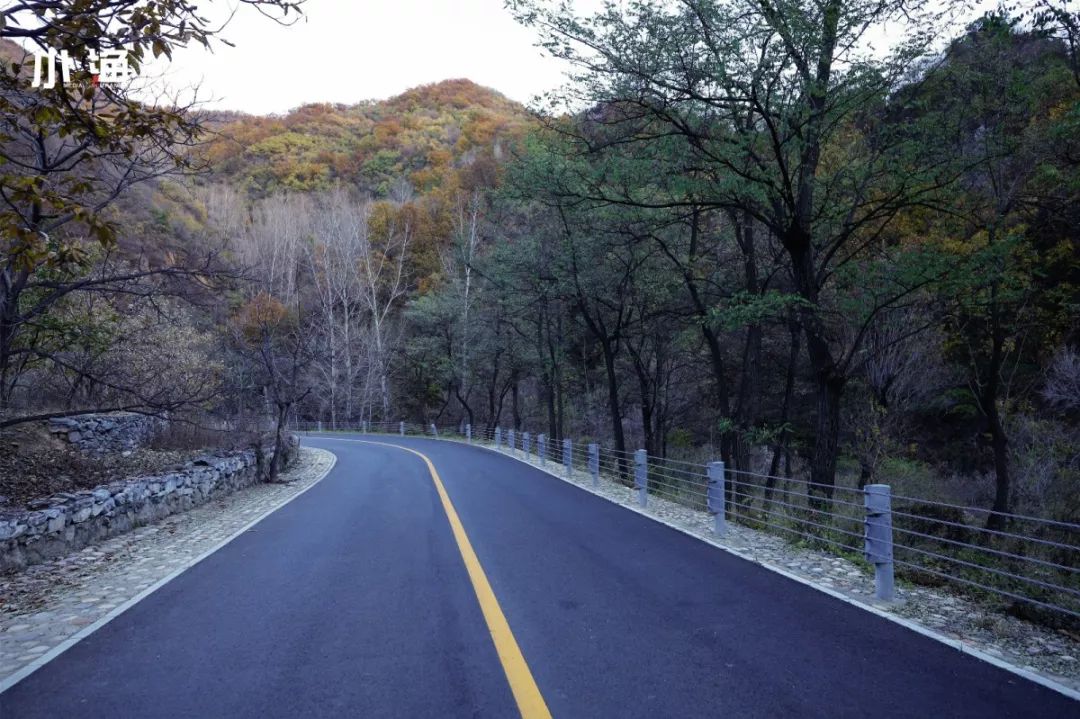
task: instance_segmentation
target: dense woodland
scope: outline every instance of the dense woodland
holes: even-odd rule
[[[333,427],[387,421],[514,427],[688,459],[722,458],[733,469],[810,478],[823,503],[835,482],[886,481],[920,494],[993,508],[992,525],[1014,510],[1080,520],[1080,334],[1080,67],[1077,13],[1055,2],[1002,9],[958,29],[901,2],[640,2],[579,18],[557,3],[510,2],[511,10],[576,70],[566,88],[529,110],[466,80],[445,81],[380,102],[305,106],[278,118],[202,112],[194,105],[151,110],[127,96],[30,92],[19,48],[5,47],[1,228],[6,242],[0,317],[0,425],[102,408],[164,413],[202,423],[319,420]],[[870,37],[898,24],[907,29],[888,52],[867,50]],[[101,116],[117,135],[102,137]]]

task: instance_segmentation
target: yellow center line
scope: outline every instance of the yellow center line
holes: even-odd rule
[[[426,464],[448,520],[508,682],[522,717],[526,719],[550,719],[551,715],[528,666],[455,509],[432,461],[421,452],[397,444],[363,440],[342,440],[378,445],[400,449],[420,457]]]

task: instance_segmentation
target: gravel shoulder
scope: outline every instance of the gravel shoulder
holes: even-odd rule
[[[0,577],[0,685],[82,630],[163,579],[194,564],[203,555],[248,525],[288,502],[326,476],[336,460],[333,454],[325,450],[302,446],[296,464],[275,484],[259,484],[96,544],[65,557]]]

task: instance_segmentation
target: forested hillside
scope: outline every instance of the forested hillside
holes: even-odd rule
[[[362,103],[354,106],[312,105],[299,108],[282,117],[224,116],[216,118],[216,134],[206,153],[216,176],[245,191],[253,199],[284,191],[308,192],[328,190],[342,184],[378,199],[405,192],[429,195],[494,184],[495,165],[504,155],[507,144],[524,132],[526,121],[525,108],[467,80],[451,80],[410,90],[387,101]]]
[[[512,427],[602,441],[622,452],[642,446],[658,457],[723,458],[733,470],[808,477],[824,502],[836,482],[886,481],[931,496],[992,508],[991,525],[1021,508],[1075,521],[1080,515],[1080,355],[1076,321],[1080,293],[1080,84],[1075,17],[1064,14],[988,15],[948,42],[919,31],[885,57],[859,51],[863,28],[886,20],[875,3],[839,3],[835,16],[799,2],[739,15],[724,3],[644,4],[581,18],[553,3],[511,3],[522,22],[545,32],[547,48],[580,70],[568,88],[535,113],[467,80],[452,80],[357,105],[310,105],[271,118],[224,113],[201,116],[199,140],[179,132],[176,159],[190,173],[154,172],[28,253],[11,251],[7,272],[25,283],[4,305],[19,310],[0,337],[6,421],[113,405],[203,417],[322,421],[329,426],[396,420]],[[169,356],[130,362],[144,348],[165,345]],[[46,111],[32,121],[57,132],[60,120]],[[76,292],[88,282],[110,288],[108,294]],[[25,227],[28,213],[4,226]]]

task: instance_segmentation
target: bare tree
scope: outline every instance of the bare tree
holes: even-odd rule
[[[1051,405],[1066,412],[1080,412],[1080,354],[1073,347],[1062,347],[1056,354],[1047,372],[1045,384],[1042,391],[1042,395]]]
[[[893,441],[902,434],[912,411],[939,394],[948,382],[950,376],[943,359],[943,338],[939,331],[926,327],[926,307],[915,306],[887,311],[866,335],[864,360],[860,379],[866,391],[856,395],[849,409],[847,418],[854,440],[854,449],[860,464],[859,486],[863,487],[873,481],[883,459],[887,456]]]
[[[406,259],[412,235],[411,223],[407,214],[398,212],[397,207],[382,205],[365,205],[353,217],[361,248],[359,270],[361,303],[365,307],[370,328],[371,356],[367,378],[367,387],[376,391],[381,418],[387,418],[390,413],[390,359],[394,344],[392,320],[408,290]],[[373,215],[376,211],[380,216],[378,224],[373,222]]]

